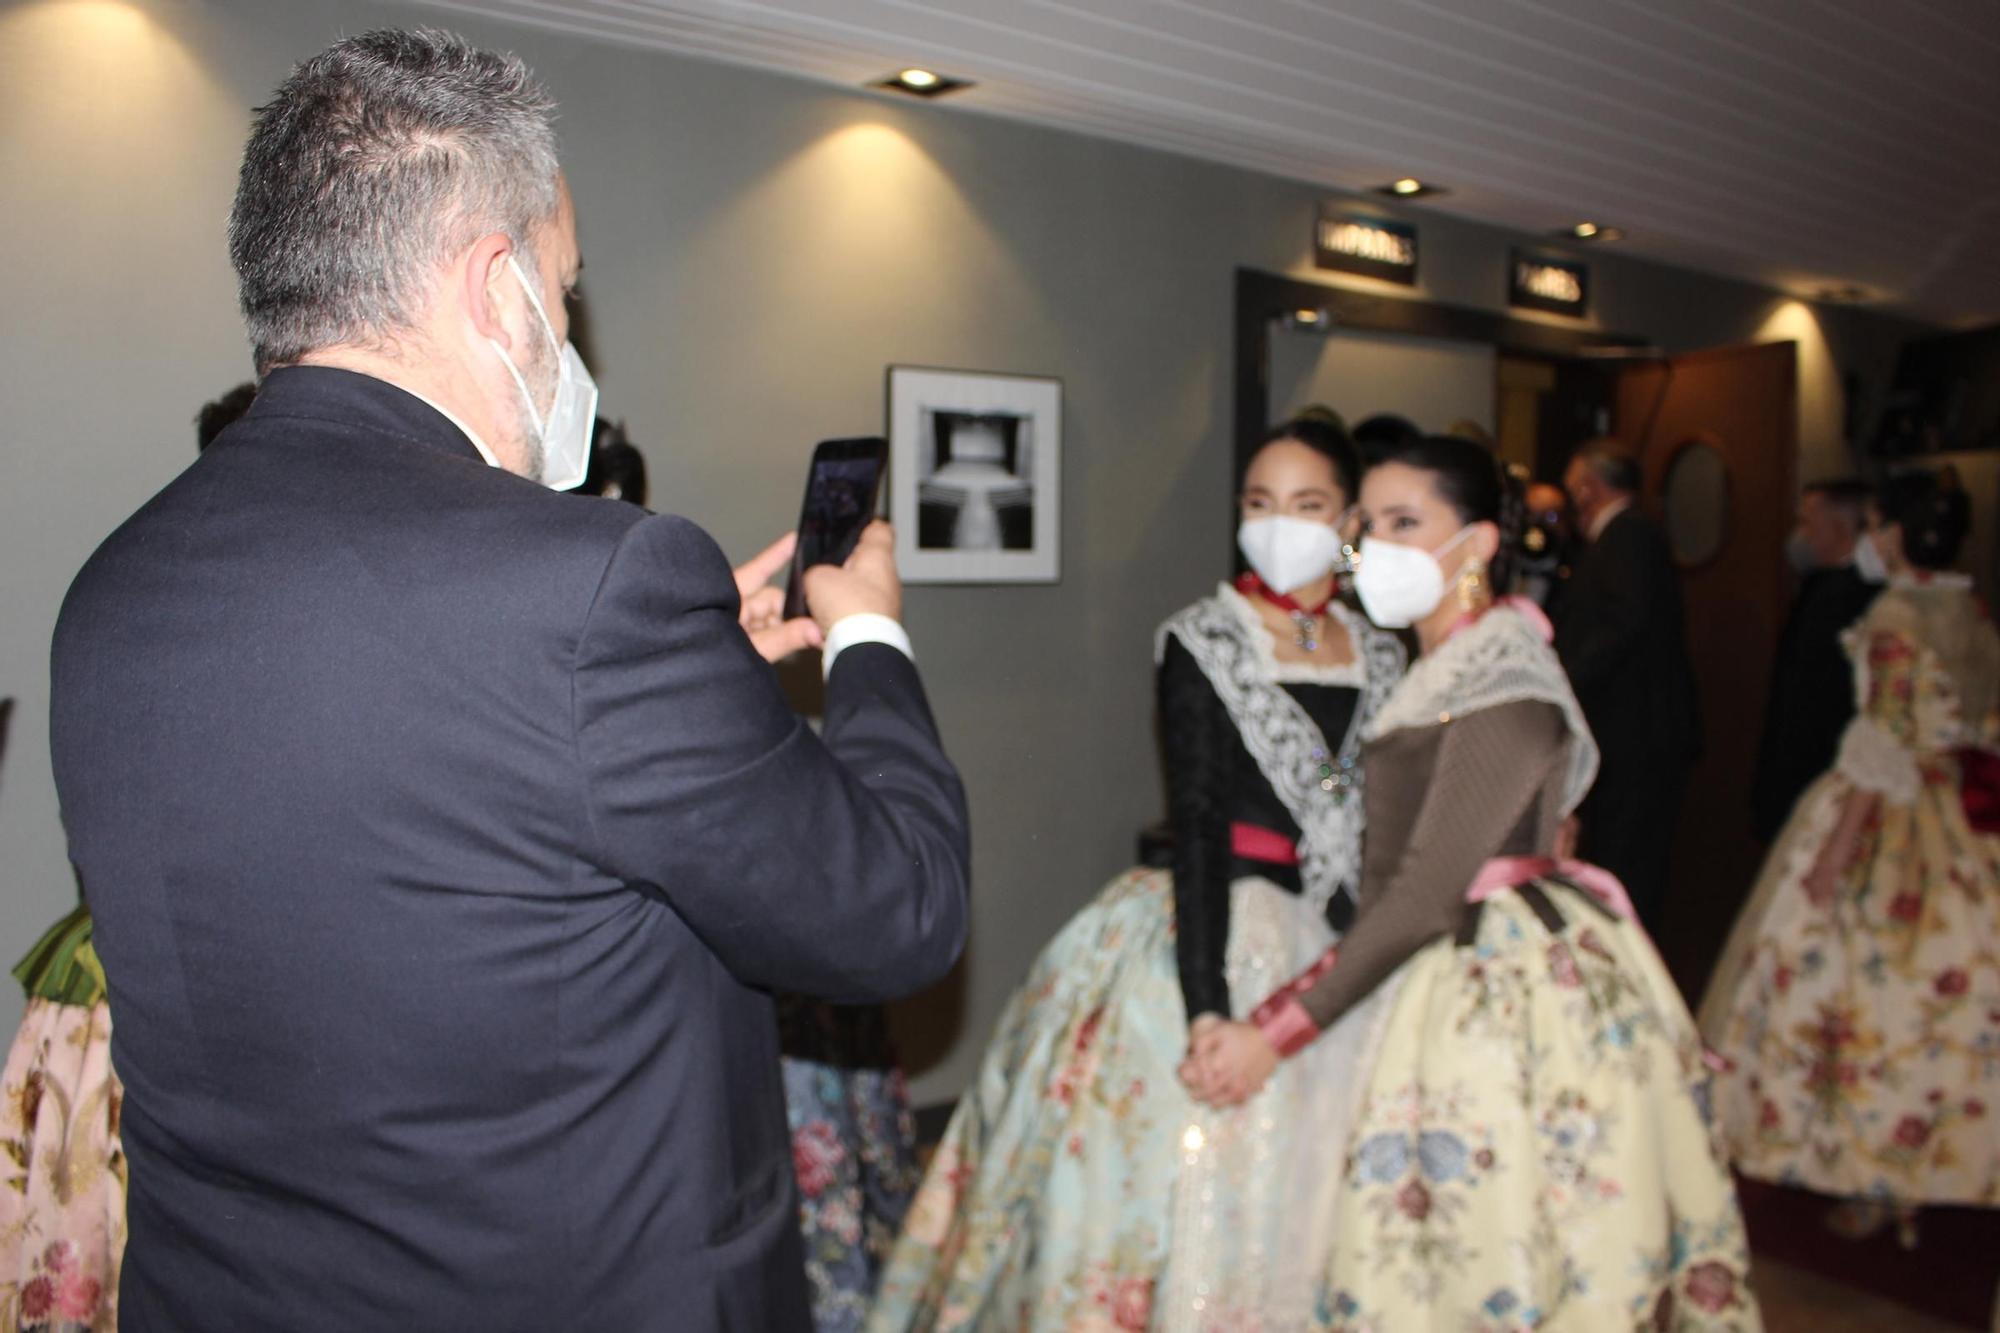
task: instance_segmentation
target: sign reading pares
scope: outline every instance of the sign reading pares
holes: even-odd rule
[[[1321,206],[1315,234],[1315,255],[1317,267],[1415,286],[1418,268],[1418,232],[1412,224],[1342,211],[1336,206],[1328,204]]]
[[[1517,249],[1510,252],[1508,303],[1511,307],[1534,310],[1582,318],[1588,316],[1590,280],[1588,265],[1580,261],[1534,254]]]

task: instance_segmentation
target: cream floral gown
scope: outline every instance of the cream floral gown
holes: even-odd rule
[[[125,1241],[126,1168],[119,1132],[122,1088],[109,1063],[110,1021],[102,971],[92,947],[89,910],[81,906],[49,931],[14,972],[28,991],[26,1011],[5,1065],[0,1111],[0,1147],[6,1154],[5,1184],[0,1187],[0,1328],[45,1333],[114,1333],[119,1275]]]
[[[1378,1046],[1359,1074],[1363,1096],[1335,1182],[1334,1240],[1311,1327],[1321,1333],[1593,1333],[1633,1329],[1754,1333],[1762,1324],[1749,1284],[1748,1247],[1730,1176],[1706,1115],[1708,1076],[1693,1019],[1615,881],[1600,869],[1553,856],[1558,829],[1593,780],[1597,751],[1535,609],[1509,600],[1449,637],[1414,664],[1371,727],[1364,752],[1368,816],[1359,913],[1335,950],[1256,1009],[1255,1019],[1292,1065],[1341,1032],[1358,1008],[1390,996]]]
[[[1732,1157],[1746,1175],[1827,1193],[1904,1204],[2000,1205],[2000,862],[2000,840],[1968,825],[1961,789],[1961,750],[1987,733],[2000,688],[2000,639],[1962,576],[1935,575],[1892,585],[1845,638],[1857,680],[1858,714],[1845,736],[1836,766],[1801,798],[1764,867],[1703,1003],[1703,1031],[1730,1068],[1719,1081],[1717,1110]],[[1802,887],[1849,794],[1858,789],[1880,798],[1830,906],[1817,906]]]

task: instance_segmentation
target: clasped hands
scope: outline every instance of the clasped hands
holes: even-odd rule
[[[740,599],[739,622],[760,656],[772,663],[800,650],[822,646],[830,626],[849,615],[869,613],[900,620],[900,581],[894,564],[893,531],[888,523],[876,520],[865,529],[855,549],[843,566],[816,565],[804,572],[810,617],[783,618],[784,590],[771,582],[790,562],[796,543],[796,533],[788,533],[733,571]]]
[[[1225,1019],[1211,1012],[1198,1016],[1190,1026],[1188,1054],[1178,1069],[1181,1082],[1194,1100],[1217,1108],[1239,1105],[1259,1093],[1278,1065],[1280,1056],[1264,1033],[1255,1024]]]

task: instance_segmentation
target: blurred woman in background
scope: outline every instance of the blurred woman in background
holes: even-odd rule
[[[1844,639],[1855,673],[1858,714],[1846,729],[1834,767],[1799,798],[1732,933],[1702,1007],[1703,1033],[1729,1066],[1719,1082],[1717,1112],[1733,1160],[1744,1174],[1849,1200],[1830,1219],[1836,1230],[1859,1236],[1898,1218],[1906,1245],[1915,1243],[1915,1208],[1926,1203],[2000,1206],[2000,807],[1991,742],[2000,700],[2000,639],[1965,575],[1950,573],[1970,523],[1964,494],[1914,472],[1889,479],[1876,496],[1854,561],[1860,572],[1888,585]]]

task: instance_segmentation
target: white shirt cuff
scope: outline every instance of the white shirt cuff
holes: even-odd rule
[[[859,613],[843,617],[828,630],[822,649],[823,672],[829,676],[837,656],[848,648],[861,643],[882,643],[894,648],[914,661],[912,646],[905,630],[896,620],[880,614]]]

